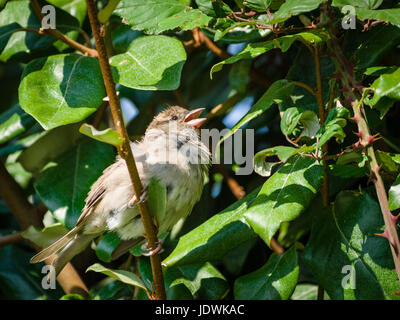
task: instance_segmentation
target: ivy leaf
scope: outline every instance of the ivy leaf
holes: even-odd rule
[[[91,271],[99,272],[118,280],[129,285],[137,287],[144,289],[146,289],[146,288],[142,280],[135,274],[131,272],[124,270],[115,270],[107,268],[98,263],[96,263],[89,267],[86,271],[86,272]]]
[[[163,261],[163,265],[168,267],[176,265],[181,265],[205,262],[210,260],[219,259],[232,249],[244,242],[255,237],[254,233],[243,218],[243,214],[247,209],[250,204],[255,198],[260,189],[256,189],[242,199],[236,202],[221,212],[215,215],[201,225],[184,235],[180,237],[178,244],[170,255]]]
[[[259,269],[249,274],[239,277],[234,284],[234,291],[235,299],[242,300],[286,300],[292,295],[297,283],[299,272],[297,253],[294,246],[281,255],[273,253],[266,264]]]
[[[326,209],[315,215],[310,238],[303,254],[303,260],[308,268],[327,292],[331,299],[338,300],[359,299],[363,300],[378,299],[400,299],[395,293],[400,290],[400,284],[397,278],[388,241],[382,237],[375,235],[384,231],[384,224],[379,204],[368,195],[350,191],[342,191],[337,196],[332,210]]]
[[[164,36],[144,36],[136,39],[132,41],[126,53],[116,55],[111,58],[111,65],[116,69],[117,73],[115,76],[117,82],[127,87],[144,90],[174,90],[178,88],[180,84],[181,71],[186,60],[186,52],[181,42],[175,38]]]
[[[158,34],[165,31],[179,28],[182,30],[190,30],[196,27],[202,27],[208,25],[212,18],[207,16],[198,9],[194,9],[177,0],[154,0],[150,2],[143,0],[122,0],[118,6],[114,13],[126,19],[127,23],[135,30],[143,30],[147,33],[152,34]]]
[[[108,128],[104,130],[98,130],[91,125],[85,123],[79,128],[79,132],[96,140],[106,143],[110,144],[118,148],[123,142],[124,138],[121,137],[119,133],[114,130],[110,128]]]
[[[254,201],[244,214],[246,220],[257,234],[269,245],[271,239],[284,221],[290,221],[298,217],[304,209],[306,209],[317,192],[320,184],[322,180],[323,170],[322,166],[314,159],[307,157],[294,156],[265,182],[262,188]]]
[[[56,219],[68,228],[72,228],[75,224],[80,215],[85,203],[84,201],[92,185],[102,173],[104,169],[112,163],[115,159],[114,148],[108,145],[94,140],[90,140],[79,144],[72,149],[66,152],[50,163],[44,168],[34,183],[34,187],[38,195],[46,206],[52,212]]]
[[[21,107],[26,112],[31,115],[47,130],[63,125],[78,122],[84,119],[97,110],[100,105],[105,94],[104,84],[100,69],[99,63],[97,59],[76,54],[62,54],[34,60],[27,65],[24,70],[19,88],[19,98]]]

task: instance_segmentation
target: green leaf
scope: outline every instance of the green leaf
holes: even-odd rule
[[[250,121],[259,116],[271,107],[275,103],[280,103],[289,96],[293,89],[294,85],[292,82],[283,79],[275,82],[270,86],[260,99],[255,103],[244,117],[242,117],[239,121],[219,142],[216,149],[217,151],[216,157],[219,158],[219,147],[221,143],[229,137],[233,135],[236,131]]]
[[[180,237],[178,244],[171,254],[163,261],[163,265],[169,267],[175,265],[183,265],[204,262],[221,258],[228,252],[242,243],[255,237],[254,233],[243,218],[243,214],[247,209],[250,204],[255,198],[260,189],[256,189],[247,196],[231,205],[220,213],[215,215],[199,226],[188,233]]]
[[[320,130],[317,134],[318,139],[319,137],[318,147],[321,147],[326,143],[333,137],[335,137],[337,141],[342,142],[346,136],[346,135],[343,130],[347,122],[345,119],[341,118],[337,118],[335,119],[330,121],[326,123],[322,126]]]
[[[376,80],[373,83],[370,88],[374,90],[374,95],[370,102],[372,106],[376,105],[381,98],[386,97],[397,100],[400,100],[400,68],[396,68],[398,69],[390,73],[386,73],[382,75]]]
[[[400,8],[387,9],[379,10],[373,10],[361,8],[356,8],[356,15],[358,19],[362,20],[366,19],[383,20],[390,23],[394,25],[400,25]]]
[[[41,283],[45,274],[41,272],[44,264],[30,264],[29,260],[32,256],[32,251],[27,252],[19,246],[13,245],[9,245],[0,248],[0,290],[2,293],[2,297],[6,297],[10,300],[31,300],[35,299],[46,300],[53,300],[58,298],[63,295],[63,291],[60,286],[57,285],[55,290],[47,290],[42,287]]]
[[[400,176],[399,174],[396,180],[389,190],[389,200],[388,198],[389,204],[389,209],[392,210],[392,211],[397,209],[400,208]]]
[[[84,298],[79,294],[71,293],[73,294],[67,294],[62,296],[59,300],[84,300]]]
[[[105,94],[104,84],[100,69],[99,63],[97,59],[76,54],[63,54],[35,60],[31,62],[25,67],[19,89],[19,94],[20,104],[23,110],[33,116],[46,130],[67,124],[81,121],[97,110],[100,105]]]
[[[303,255],[304,262],[321,285],[327,292],[331,299],[337,300],[350,299],[366,300],[375,299],[399,299],[395,292],[400,290],[400,285],[395,272],[390,248],[387,240],[375,235],[384,231],[384,224],[379,204],[367,194],[348,191],[342,191],[337,196],[332,210],[326,209],[314,215],[311,235]]]
[[[228,284],[224,276],[211,263],[207,262],[205,264],[200,264],[181,266],[174,267],[166,270],[166,279],[170,281],[169,288],[179,285],[184,285],[190,292],[195,299],[219,300],[224,298],[227,294],[229,290]]]
[[[208,0],[195,0],[199,10],[205,14],[212,17],[225,17],[230,13],[232,12],[232,9],[225,3],[221,0],[212,1]]]
[[[298,15],[302,13],[309,12],[318,8],[319,6],[325,0],[286,0],[280,7],[278,11],[273,14],[273,20],[269,23],[273,24],[277,23],[282,22],[290,18],[290,17]]]
[[[205,26],[213,19],[202,13],[200,10],[189,7],[177,0],[153,0],[149,2],[145,0],[122,0],[118,6],[114,13],[126,19],[127,23],[135,30],[143,30],[147,33],[152,34],[158,34],[165,31],[179,28],[182,30],[190,30],[196,27],[201,27]]]
[[[289,298],[292,300],[317,300],[318,294],[318,285],[312,284],[298,284],[295,289],[291,297]],[[324,300],[329,300],[329,297],[325,291],[324,294]]]
[[[121,240],[116,232],[111,232],[105,234],[96,245],[96,256],[101,260],[105,262],[111,262],[112,258],[112,254],[115,249],[119,244]]]
[[[281,120],[280,127],[283,134],[287,136],[292,135],[299,137],[305,136],[313,139],[320,128],[319,120],[315,112],[297,107],[290,107],[284,111]]]
[[[273,253],[266,264],[259,269],[249,274],[242,276],[235,281],[234,286],[234,291],[235,299],[242,300],[286,300],[290,297],[296,286],[298,278],[299,272],[297,253],[294,246],[293,247],[281,255]]]
[[[382,4],[383,0],[333,0],[332,3],[333,6],[340,7],[340,8],[344,6],[349,5],[356,7],[370,9],[375,9],[379,7]]]
[[[152,178],[148,186],[147,192],[148,196],[148,201],[147,201],[151,214],[154,216],[158,226],[161,224],[165,216],[166,210],[167,194],[167,190],[165,185],[159,180],[155,178]]]
[[[400,28],[396,26],[388,25],[378,25],[365,33],[365,35],[358,47],[353,56],[353,60],[355,61],[357,69],[361,70],[379,63],[386,54],[400,43]]]
[[[64,227],[61,223],[57,223],[50,226],[46,227],[41,230],[31,226],[22,233],[22,237],[31,241],[38,246],[42,248],[46,248],[47,247],[59,239],[67,233],[68,229]]]
[[[0,115],[0,145],[11,140],[27,130],[30,127],[34,124],[34,119],[24,112],[18,105],[8,110]]]
[[[21,31],[21,28],[29,28],[37,30],[41,29],[41,23],[34,12],[29,0],[20,0],[18,1],[8,1],[6,5],[0,13],[0,60],[5,62],[12,58],[25,58],[34,53],[39,54],[52,47],[55,42],[59,43],[56,38],[49,36],[45,36],[29,32]],[[79,21],[63,10],[56,8],[56,18],[57,29],[71,38],[75,39],[79,34],[75,31],[70,31],[79,27]],[[45,5],[45,2],[39,1],[41,6]],[[65,44],[59,49],[66,49]]]
[[[53,160],[77,144],[77,143],[82,137],[78,130],[80,124],[73,124],[55,128],[51,130],[46,131],[24,150],[18,158],[18,160],[25,169],[35,175],[39,174],[42,168],[49,162]]]
[[[262,176],[268,176],[271,174],[271,170],[274,166],[278,164],[277,162],[273,163],[269,162],[265,162],[266,157],[277,156],[283,164],[289,159],[296,154],[300,152],[304,152],[305,153],[310,152],[314,150],[314,146],[304,146],[300,148],[289,147],[285,146],[278,146],[266,149],[259,152],[254,156],[254,171]]]
[[[145,36],[136,39],[131,43],[126,53],[116,55],[111,58],[111,65],[115,68],[118,73],[116,82],[128,87],[144,90],[174,90],[179,87],[182,68],[186,60],[186,52],[181,42],[175,38],[164,36]]]
[[[284,0],[243,0],[243,4],[247,7],[258,12],[262,12],[265,13],[266,9],[267,8],[271,10],[278,10],[280,6],[284,3]]]
[[[85,203],[85,199],[92,185],[102,173],[104,169],[112,163],[115,159],[113,147],[112,146],[92,140],[81,143],[72,149],[63,154],[45,167],[35,182],[34,186],[37,193],[40,198],[46,206],[54,215],[58,221],[70,228],[74,226],[81,213]]]
[[[91,125],[85,123],[79,128],[79,132],[96,140],[113,145],[118,148],[123,142],[124,138],[121,137],[119,133],[114,130],[110,128],[108,128],[104,130],[98,130]]]
[[[333,164],[328,166],[329,174],[333,176],[339,176],[345,178],[352,178],[350,177],[358,178],[367,176],[370,170],[366,167],[360,167],[357,165],[345,165]]]
[[[282,52],[286,52],[296,40],[306,42],[311,45],[316,45],[327,40],[328,36],[324,33],[320,31],[312,31],[308,32],[303,32],[291,35],[284,36],[271,40],[263,42],[251,43],[246,46],[242,51],[235,55],[214,65],[211,69],[210,74],[211,79],[213,74],[214,73],[220,71],[225,64],[232,64],[238,61],[245,59],[252,59],[275,48],[279,48]]]
[[[237,62],[239,63],[234,64],[230,71],[229,76],[229,82],[232,88],[238,92],[238,93],[243,94],[246,92],[246,88],[249,81],[249,72],[251,67],[252,61],[250,60],[246,60],[242,61]]]
[[[294,156],[265,182],[255,200],[244,214],[246,220],[257,234],[269,245],[271,239],[284,221],[290,221],[298,217],[304,209],[306,209],[317,192],[322,179],[323,169],[321,165],[314,159],[307,157]]]
[[[129,285],[138,287],[143,289],[147,289],[146,288],[142,280],[135,274],[131,272],[124,270],[115,270],[107,268],[98,263],[95,263],[86,270],[86,272],[91,271],[99,272],[116,279],[120,281]]]

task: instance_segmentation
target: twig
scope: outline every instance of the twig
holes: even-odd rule
[[[324,104],[323,100],[322,85],[321,64],[320,63],[319,48],[315,46],[314,51],[314,57],[316,72],[316,76],[317,88],[315,92],[315,96],[318,104],[319,115],[320,125],[322,126],[325,122],[326,117]],[[326,158],[325,158],[328,153],[328,144],[324,144],[322,147],[322,156],[324,172],[323,182],[321,190],[324,208],[329,206],[329,185],[328,166]]]
[[[103,117],[108,105],[108,101],[103,101],[102,103],[96,112],[95,115],[92,125],[97,129],[98,129],[100,125],[103,118]]]
[[[175,89],[177,90],[173,90],[173,93],[178,103],[181,107],[187,108],[187,106],[185,102],[182,94],[179,89]]]
[[[86,0],[87,8],[92,31],[95,39],[101,69],[112,114],[116,130],[124,138],[124,142],[118,150],[119,154],[126,162],[129,173],[135,194],[139,199],[142,192],[142,186],[130,145],[129,138],[124,124],[119,100],[115,88],[115,84],[112,75],[108,57],[105,46],[104,40],[100,34],[100,25],[97,16],[97,10],[95,1],[91,0]],[[166,298],[161,262],[159,254],[150,256],[151,264],[155,288],[152,298],[156,300],[162,300]],[[146,202],[137,204],[145,230],[148,247],[152,250],[157,247],[157,233],[147,206]]]
[[[241,97],[241,95],[237,93],[236,93],[230,97],[225,101],[223,103],[219,104],[213,108],[212,109],[206,116],[207,120],[208,121],[217,116],[223,114],[228,110],[233,107],[236,103],[240,101]]]
[[[14,233],[0,237],[0,247],[12,244],[18,243],[23,241],[24,239],[21,234],[21,232],[18,232]]]
[[[43,225],[36,209],[33,205],[29,203],[23,191],[8,172],[0,160],[0,195],[6,203],[11,212],[13,213],[22,229],[26,229],[32,225],[41,228]],[[68,263],[64,269],[60,273],[57,278],[60,285],[63,289],[65,293],[77,293],[81,295],[85,298],[89,296],[87,287],[86,286],[70,262]],[[41,249],[33,243],[33,247],[38,251]],[[52,260],[47,258],[46,263],[51,264]]]
[[[318,285],[317,301],[318,300],[324,300],[324,288],[320,285]]]
[[[85,46],[73,40],[62,33],[56,29],[45,29],[41,28],[38,33],[44,34],[48,34],[60,40],[68,45],[73,48],[79,51],[88,56],[95,57],[97,57],[97,51],[94,49]],[[41,12],[41,8],[37,1],[38,0],[30,0],[33,8],[36,14],[40,21],[44,18]]]
[[[312,95],[316,97],[317,93],[314,89],[313,89],[307,84],[302,82],[296,81],[294,81],[293,84],[295,85],[303,88],[310,92]]]

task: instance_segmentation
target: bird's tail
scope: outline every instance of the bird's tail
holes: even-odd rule
[[[44,249],[30,259],[30,263],[37,263],[45,260],[53,255],[57,253],[55,258],[52,263],[52,265],[55,269],[57,275],[72,258],[79,253],[84,250],[91,240],[95,238],[97,234],[86,235],[79,232],[81,228],[77,226],[71,230],[61,238],[52,244],[48,247]]]

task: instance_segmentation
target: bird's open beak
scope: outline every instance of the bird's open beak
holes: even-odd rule
[[[206,109],[204,108],[199,108],[189,112],[186,116],[184,120],[187,124],[197,128],[201,127],[207,119],[205,118],[199,118],[200,114]]]

